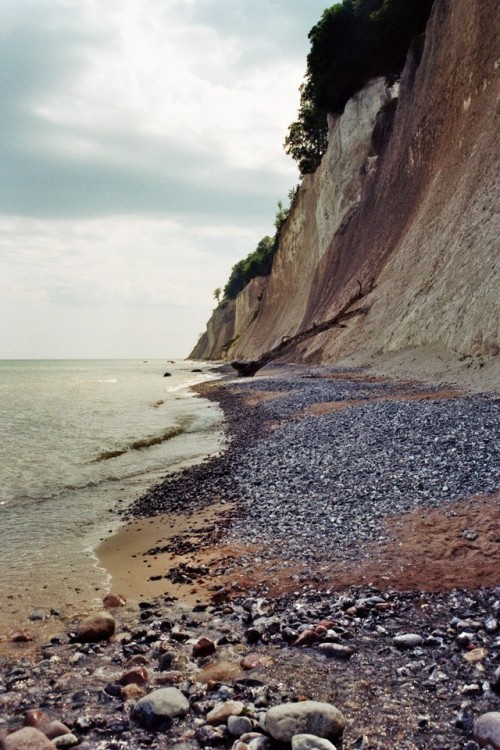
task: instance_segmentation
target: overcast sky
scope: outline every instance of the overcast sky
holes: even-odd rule
[[[321,0],[0,0],[0,196],[0,358],[105,357],[186,357],[211,313],[214,288],[224,285],[233,264],[254,249],[261,237],[272,232],[277,204],[299,180],[295,165],[281,148],[289,123],[295,118],[309,47],[307,33],[331,3]]]

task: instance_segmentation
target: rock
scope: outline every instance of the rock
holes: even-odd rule
[[[262,654],[249,654],[242,658],[240,662],[241,668],[247,671],[257,668],[267,667],[271,666],[274,662],[272,657]]]
[[[41,731],[33,727],[25,727],[4,737],[2,743],[3,750],[54,750],[56,746],[53,742],[46,737]]]
[[[233,701],[229,700],[218,704],[208,713],[205,719],[206,723],[212,725],[225,724],[230,716],[239,716],[244,709],[244,704],[240,701]]]
[[[477,663],[485,659],[488,654],[487,649],[483,648],[476,648],[464,654],[464,659],[470,663]]]
[[[138,700],[144,696],[145,692],[140,686],[134,683],[132,683],[122,687],[120,691],[120,695],[123,701],[134,700]]]
[[[492,678],[490,682],[491,689],[495,691],[496,693],[500,693],[500,665],[495,671]]]
[[[195,736],[202,746],[212,745],[219,745],[226,737],[227,731],[225,726],[215,726],[205,725],[198,728]]]
[[[115,633],[116,623],[114,617],[106,611],[91,614],[79,623],[76,637],[78,641],[87,642],[96,642],[109,639]]]
[[[212,654],[216,651],[216,647],[215,643],[211,640],[205,637],[202,637],[194,644],[192,652],[194,658],[199,658],[208,656]]]
[[[51,720],[45,712],[40,709],[29,709],[25,714],[23,725],[32,727],[37,728],[43,727],[49,724]]]
[[[335,746],[328,740],[309,734],[297,734],[292,739],[292,750],[336,750]]]
[[[335,658],[347,660],[356,652],[355,648],[351,646],[334,643],[325,643],[318,646],[318,651],[328,658]]]
[[[79,740],[73,733],[69,732],[67,734],[61,735],[54,739],[54,745],[58,748],[64,748],[73,747],[79,744]]]
[[[296,646],[306,646],[311,645],[317,642],[319,638],[318,634],[314,630],[306,629],[298,636],[293,645]]]
[[[230,715],[227,720],[227,726],[228,730],[231,735],[236,737],[240,737],[244,734],[252,731],[252,722],[248,717],[244,716],[240,716]]]
[[[398,635],[393,638],[393,642],[396,647],[402,649],[410,649],[415,648],[423,644],[424,640],[420,635],[413,633],[404,634]]]
[[[189,702],[180,690],[174,687],[169,687],[156,690],[142,698],[133,707],[131,717],[145,728],[154,728],[165,721],[169,721],[173,718],[183,716],[187,714],[190,708]]]
[[[150,663],[148,659],[142,654],[136,654],[128,660],[126,667],[145,666]]]
[[[112,593],[108,593],[103,599],[103,604],[106,609],[122,607],[126,604],[127,601],[126,598],[121,595]]]
[[[148,673],[144,666],[135,666],[123,673],[119,680],[120,685],[126,685],[135,684],[140,686],[145,685],[148,681]]]
[[[256,732],[251,732],[240,737],[232,746],[232,750],[271,750],[272,746],[272,742],[268,737]]]
[[[248,742],[248,750],[272,750],[272,744],[271,740],[267,737],[262,735],[254,738]]]
[[[158,669],[161,671],[166,671],[170,669],[175,659],[175,654],[171,651],[167,651],[161,655],[158,662]]]
[[[30,642],[34,640],[34,636],[29,632],[25,630],[19,630],[11,633],[10,640],[14,643],[25,643]]]
[[[175,671],[168,671],[157,676],[154,681],[156,685],[173,685],[181,683],[185,679],[185,675],[183,672]]]
[[[337,740],[341,737],[347,720],[336,707],[327,703],[308,700],[295,703],[286,703],[270,708],[265,716],[264,725],[265,729],[274,739],[284,742],[290,742],[293,736],[297,734],[310,734],[327,739]]]
[[[44,725],[42,730],[45,735],[50,739],[54,740],[59,737],[67,734],[71,733],[70,728],[60,721],[54,720]]]
[[[170,377],[172,376],[170,372],[168,372],[168,371],[164,373],[163,377]]]
[[[500,712],[489,712],[482,715],[474,722],[473,735],[474,738],[478,743],[480,747],[484,747],[490,745],[493,750],[500,750]]]

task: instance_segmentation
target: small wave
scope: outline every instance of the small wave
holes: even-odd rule
[[[153,446],[161,444],[181,434],[185,431],[183,427],[178,426],[170,428],[160,435],[142,438],[132,442],[127,446],[108,451],[101,452],[91,463],[98,463],[112,459],[122,455],[130,451],[137,451],[149,448]]]

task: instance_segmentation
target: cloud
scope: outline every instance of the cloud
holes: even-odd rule
[[[211,211],[227,203],[227,213],[237,209],[235,192],[255,211],[262,211],[262,197],[278,199],[296,180],[296,169],[282,152],[281,144],[297,103],[289,93],[296,90],[304,67],[304,58],[282,40],[291,18],[283,3],[243,1],[233,7],[221,2],[159,2],[152,0],[84,0],[80,2],[19,0],[7,4],[6,22],[0,31],[2,79],[7,95],[3,105],[4,135],[0,153],[5,175],[0,196],[2,212],[43,216],[80,215],[131,210],[161,212],[194,210]]]
[[[306,33],[321,14],[324,2],[291,0],[103,0],[0,0],[3,15],[0,30],[0,69],[2,137],[0,141],[0,276],[2,312],[9,322],[1,341],[0,356],[83,356],[122,356],[127,347],[139,356],[157,354],[171,341],[186,354],[211,311],[213,289],[224,284],[233,263],[254,249],[261,236],[271,233],[277,203],[297,181],[297,170],[281,148],[288,124],[295,115],[308,46]],[[155,315],[179,320],[182,309],[184,345],[177,328],[159,336]],[[155,352],[141,348],[157,332]],[[139,337],[140,322],[149,329]]]

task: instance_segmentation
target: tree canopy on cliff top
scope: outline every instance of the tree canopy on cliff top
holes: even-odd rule
[[[320,21],[311,29],[309,36],[311,47],[307,60],[305,80],[300,89],[300,103],[297,120],[291,124],[285,142],[285,149],[297,162],[302,175],[315,171],[327,146],[327,113],[341,114],[348,100],[373,77],[401,73],[411,39],[423,32],[434,0],[344,0],[324,11]]]

